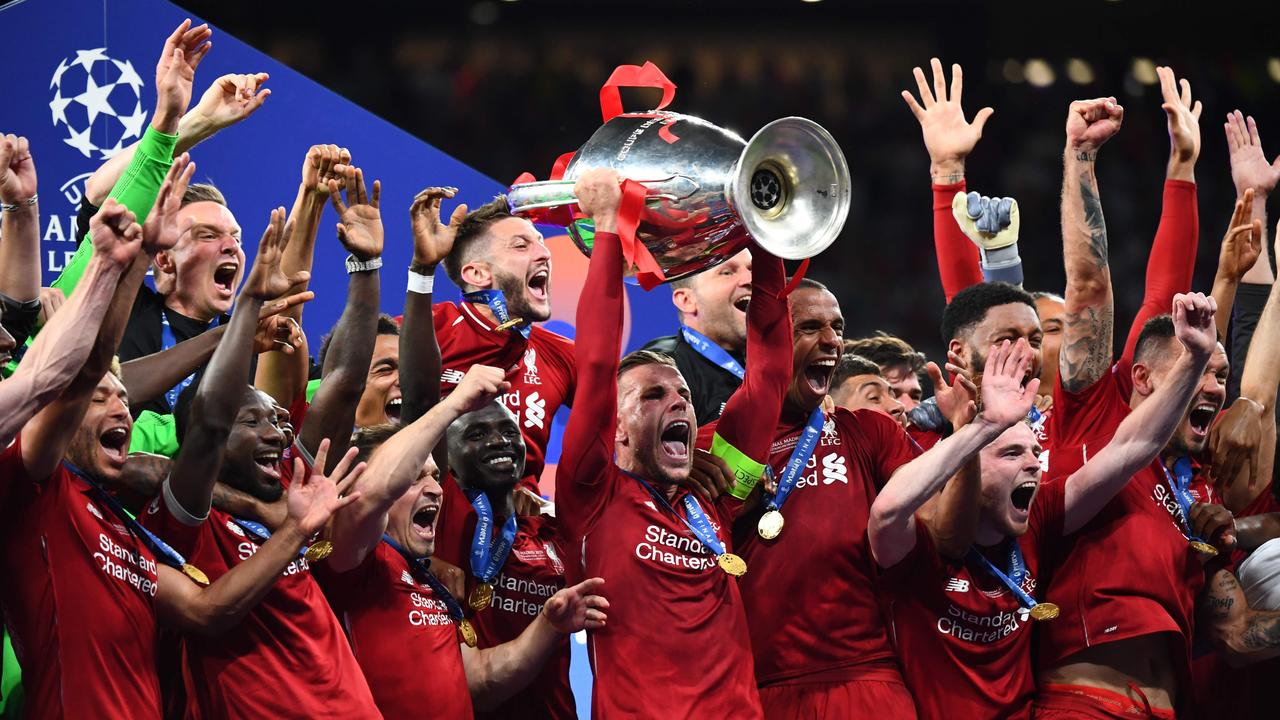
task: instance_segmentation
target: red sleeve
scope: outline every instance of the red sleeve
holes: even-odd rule
[[[961,230],[952,214],[952,202],[956,192],[966,192],[966,184],[963,180],[958,183],[945,185],[933,184],[933,211],[935,248],[943,290],[948,303],[961,290],[984,281],[978,249]]]
[[[720,418],[716,430],[724,440],[757,462],[767,463],[776,423],[792,373],[792,354],[778,349],[789,348],[793,341],[790,315],[786,299],[781,296],[785,285],[785,271],[782,260],[753,245],[752,300],[747,311],[747,365],[743,384],[730,397]]]
[[[1174,294],[1191,291],[1198,240],[1198,212],[1196,183],[1170,179],[1165,181],[1161,218],[1149,256],[1145,282],[1144,298],[1131,327],[1122,356],[1116,365],[1122,391],[1130,391],[1132,362],[1138,338],[1145,323],[1153,317],[1171,312],[1172,301]]]
[[[623,264],[620,239],[615,233],[596,233],[588,272],[578,304],[574,356],[579,379],[590,391],[577,398],[565,430],[560,461],[557,468],[556,494],[562,525],[568,538],[576,540],[582,537],[603,504],[608,490],[606,469],[612,463],[616,422],[618,354],[621,346],[624,307]]]
[[[1064,533],[1065,505],[1065,487],[1067,478],[1041,481],[1033,500],[1028,527],[1030,532],[1035,534],[1033,541],[1038,548],[1051,547]],[[1044,562],[1040,575],[1044,575]],[[1041,554],[1042,561],[1045,555]]]
[[[897,469],[918,457],[922,452],[899,423],[890,416],[878,410],[862,409],[853,412],[850,416],[856,423],[859,432],[852,436],[865,438],[865,442],[859,443],[870,454],[875,475],[873,479],[878,490],[883,487]],[[848,412],[837,409],[837,413]]]

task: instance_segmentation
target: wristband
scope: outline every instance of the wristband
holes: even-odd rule
[[[376,270],[382,267],[382,258],[378,256],[365,261],[361,261],[349,254],[346,259],[346,270],[348,274]]]
[[[7,212],[16,212],[26,207],[34,206],[38,200],[38,193],[26,199],[12,204],[4,203],[0,203],[0,211]]]
[[[408,281],[407,288],[408,292],[423,294],[432,294],[434,282],[434,275],[423,274],[410,269],[408,273]]]
[[[768,467],[752,459],[725,440],[720,434],[716,433],[713,438],[711,453],[725,461],[734,474],[736,483],[728,492],[739,500],[745,500],[757,484]]]

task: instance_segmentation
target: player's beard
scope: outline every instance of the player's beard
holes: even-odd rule
[[[495,285],[503,294],[511,317],[517,317],[529,322],[543,322],[549,319],[549,313],[535,309],[529,304],[525,279],[500,271],[495,270],[494,275]]]

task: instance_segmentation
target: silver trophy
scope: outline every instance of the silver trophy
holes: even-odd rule
[[[850,206],[850,176],[846,160],[832,136],[817,123],[791,116],[768,123],[749,140],[697,117],[664,111],[618,115],[607,121],[573,156],[560,180],[514,184],[507,195],[512,212],[535,217],[549,209],[576,204],[573,185],[586,170],[606,167],[642,184],[648,193],[635,235],[660,266],[667,282],[694,274],[721,263],[745,247],[748,235],[767,251],[784,259],[811,258],[830,246],[843,228]],[[577,246],[590,257],[593,237],[590,226],[575,221],[568,230]]]

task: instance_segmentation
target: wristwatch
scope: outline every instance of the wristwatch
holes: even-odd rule
[[[345,260],[347,274],[376,270],[382,267],[383,262],[380,256],[363,261],[360,260],[350,253]]]

